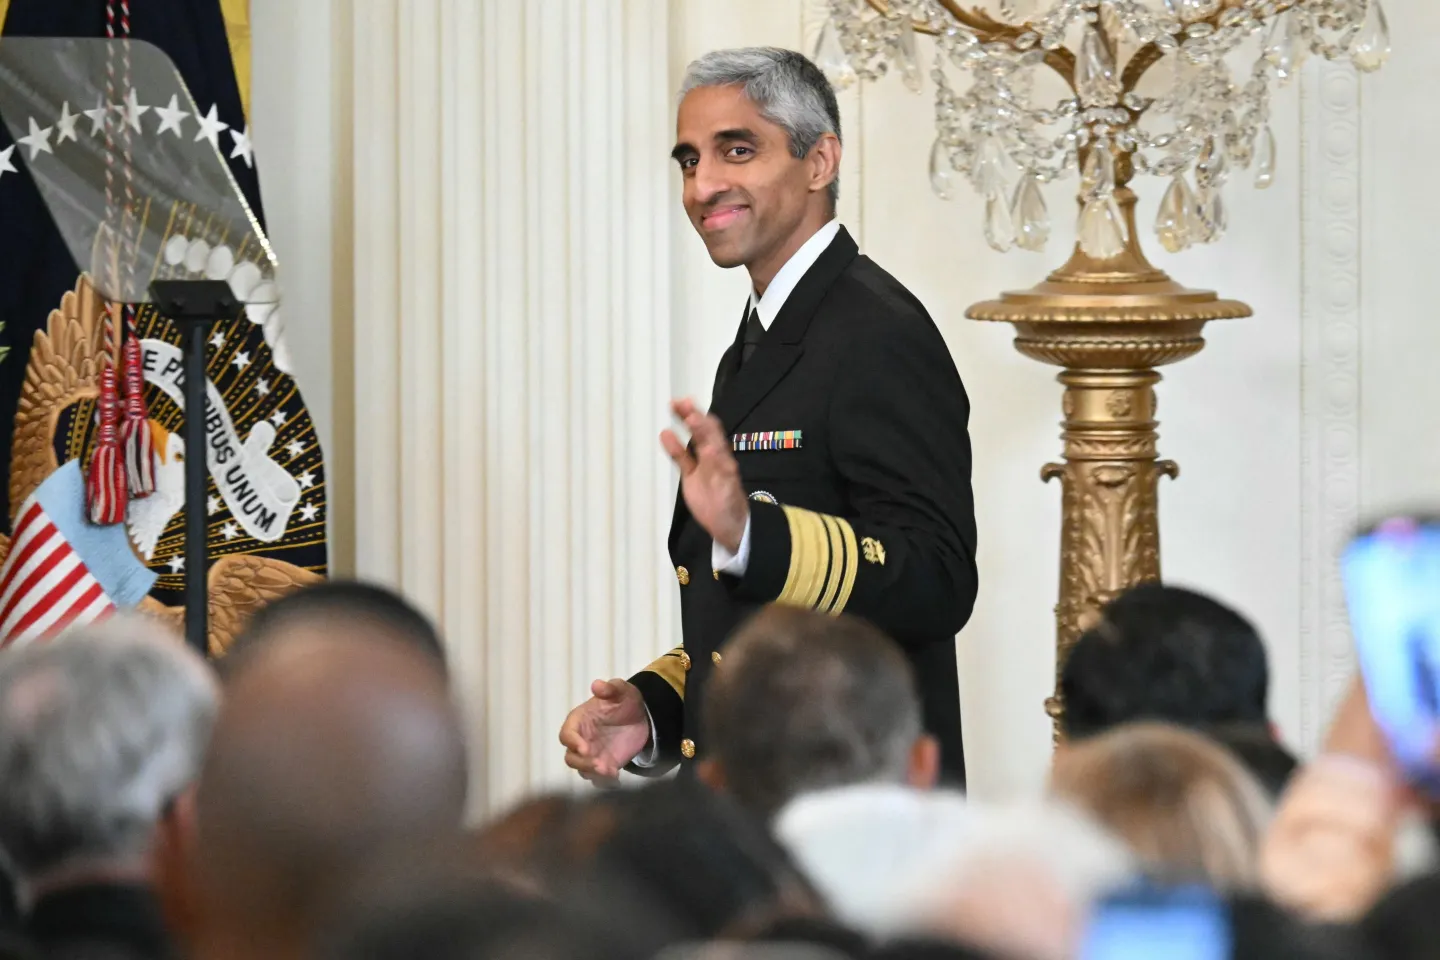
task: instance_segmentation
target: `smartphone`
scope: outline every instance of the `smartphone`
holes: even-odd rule
[[[1146,886],[1115,894],[1101,901],[1090,916],[1080,960],[1230,960],[1233,949],[1233,937],[1228,906],[1210,889],[1196,886],[1168,887]]]
[[[1394,756],[1412,781],[1433,793],[1440,792],[1440,770],[1434,760],[1440,740],[1440,600],[1440,516],[1409,516],[1388,518],[1356,535],[1342,556],[1342,573],[1357,657],[1374,719],[1390,743]]]

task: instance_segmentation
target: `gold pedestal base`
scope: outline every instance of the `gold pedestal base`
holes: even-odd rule
[[[1147,262],[1135,239],[1134,194],[1126,187],[1115,191],[1131,237],[1125,252],[1108,260],[1095,260],[1077,249],[1069,262],[1036,287],[973,305],[966,314],[974,320],[1010,322],[1017,328],[1016,348],[1028,357],[1065,368],[1058,378],[1064,386],[1064,464],[1047,464],[1040,473],[1044,480],[1060,477],[1063,491],[1060,590],[1057,608],[1057,683],[1046,709],[1057,725],[1063,711],[1058,674],[1071,647],[1111,598],[1131,585],[1160,578],[1157,478],[1179,475],[1174,462],[1158,460],[1154,386],[1161,378],[1154,368],[1193,356],[1203,348],[1202,328],[1207,321],[1251,316],[1248,305],[1218,298],[1213,292],[1186,289]]]

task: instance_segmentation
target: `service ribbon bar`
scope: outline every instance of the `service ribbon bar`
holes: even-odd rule
[[[784,431],[769,431],[735,434],[732,439],[733,451],[738,452],[798,449],[802,447],[802,430],[786,430]]]

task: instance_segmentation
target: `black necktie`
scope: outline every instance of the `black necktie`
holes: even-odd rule
[[[758,310],[752,309],[747,319],[743,339],[741,359],[742,365],[749,360],[764,336],[766,331],[759,318]]]

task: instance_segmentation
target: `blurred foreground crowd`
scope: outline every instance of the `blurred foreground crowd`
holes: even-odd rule
[[[478,827],[466,823],[469,751],[435,628],[400,598],[364,584],[332,582],[292,595],[259,613],[216,672],[155,621],[118,618],[0,656],[0,843],[9,888],[0,899],[0,958],[623,960],[653,957],[980,958],[1027,960],[1440,958],[1440,893],[1429,803],[1402,780],[1356,683],[1339,707],[1318,757],[1301,763],[1279,742],[1267,714],[1268,673],[1264,644],[1247,620],[1211,598],[1169,586],[1143,585],[1117,598],[1075,648],[1063,671],[1064,729],[1045,796],[1004,803],[973,800],[937,784],[938,748],[923,731],[914,678],[897,647],[862,621],[769,607],[734,636],[705,705],[707,758],[677,778],[636,788],[536,796]]]

